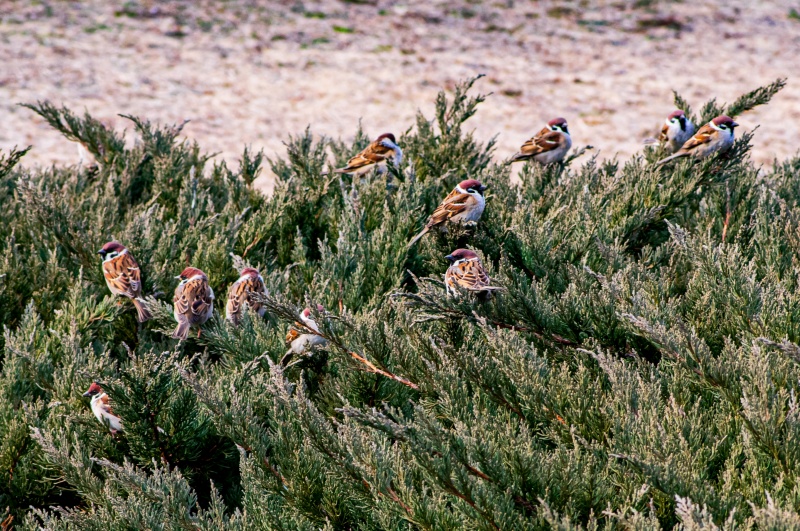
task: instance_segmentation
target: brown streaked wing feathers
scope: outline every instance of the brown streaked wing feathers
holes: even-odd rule
[[[208,285],[206,281],[202,279],[195,279],[186,283],[178,298],[173,299],[180,314],[184,315],[192,326],[205,318],[209,306],[212,302],[208,295]]]
[[[710,125],[706,124],[691,138],[682,146],[681,151],[686,152],[711,141],[712,136],[715,131]]]
[[[520,149],[520,153],[526,156],[534,156],[560,147],[561,133],[545,128],[535,136],[524,143]]]
[[[229,293],[226,310],[230,316],[238,317],[242,307],[246,293],[246,281],[234,283]]]
[[[227,306],[227,312],[233,316],[238,316],[245,301],[249,302],[252,309],[258,311],[261,307],[261,303],[251,301],[250,294],[255,293],[263,293],[265,289],[263,282],[258,278],[247,277],[245,280],[235,283],[230,291]]]
[[[385,160],[389,155],[393,153],[393,150],[377,142],[374,142],[361,152],[348,160],[346,167],[341,169],[344,171],[352,171],[373,164],[379,163]]]
[[[443,223],[464,210],[465,205],[472,203],[476,201],[469,193],[461,193],[454,189],[437,208],[431,216],[426,226],[429,229]]]
[[[457,277],[456,281],[459,286],[469,290],[480,290],[490,285],[490,280],[483,267],[474,261],[467,261],[457,266]]]
[[[107,413],[114,415],[112,414],[114,414],[112,409],[109,403],[109,398],[107,394],[103,394],[99,399],[100,403],[100,408]]]
[[[141,293],[141,281],[140,270],[138,264],[131,254],[128,252],[121,255],[109,262],[103,262],[103,268],[104,276],[108,284],[113,286],[118,291],[130,297],[139,297]]]

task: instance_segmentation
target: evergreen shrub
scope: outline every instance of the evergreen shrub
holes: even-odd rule
[[[485,97],[471,95],[472,79],[437,99],[434,119],[421,116],[398,140],[406,155],[400,167],[361,179],[329,173],[370,140],[359,130],[353,144],[314,138],[309,130],[287,140],[288,156],[275,161],[246,149],[237,168],[214,160],[193,142],[178,139],[181,127],[164,127],[130,116],[135,143],[90,117],[42,101],[28,106],[71,140],[83,144],[97,164],[29,169],[18,164],[26,150],[0,153],[0,322],[3,326],[0,386],[0,519],[16,529],[231,529],[441,529],[782,529],[800,526],[800,157],[757,168],[747,156],[755,135],[742,133],[728,154],[655,166],[662,148],[648,147],[628,160],[600,160],[580,149],[562,165],[525,165],[516,184],[507,164],[492,159],[494,143],[476,141],[467,124]],[[217,295],[216,314],[197,336],[179,344],[171,338],[174,279],[187,264],[205,270]],[[486,213],[476,227],[429,235],[410,250],[406,245],[445,195],[465,177],[488,185]],[[153,320],[140,326],[130,301],[110,296],[96,252],[110,238],[124,242],[138,259]],[[465,245],[477,250],[502,293],[488,301],[446,297],[442,278],[450,251]],[[247,315],[236,329],[222,319],[227,289],[245,264],[260,268],[270,293],[265,318]],[[314,313],[328,346],[284,369],[278,362],[285,353],[284,335],[304,306],[325,308]],[[781,79],[726,106],[711,100],[695,115],[676,93],[676,103],[699,124],[722,112],[735,116],[767,102],[785,83]],[[83,393],[94,380],[105,388],[125,430],[115,435],[93,417]],[[273,196],[266,197],[252,186],[264,163],[278,176]]]

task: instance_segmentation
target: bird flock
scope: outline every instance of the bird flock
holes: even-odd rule
[[[648,139],[646,143],[658,142],[671,154],[657,162],[659,166],[681,157],[703,158],[729,150],[734,143],[734,129],[739,125],[731,118],[721,114],[695,132],[695,127],[682,110],[675,110],[666,119],[657,139]],[[206,273],[194,267],[187,267],[175,278],[180,280],[173,297],[173,314],[177,325],[172,334],[174,339],[187,340],[191,328],[196,328],[200,337],[200,328],[213,314],[215,297]],[[473,226],[480,220],[486,205],[485,196],[486,186],[473,178],[460,182],[443,200],[428,219],[423,229],[408,244],[409,249],[433,229],[446,231],[449,224]],[[145,322],[152,317],[143,299],[140,267],[132,253],[121,243],[111,240],[97,252],[103,260],[102,267],[107,286],[114,295],[129,298],[136,309],[138,322]],[[446,294],[457,298],[463,293],[470,293],[483,300],[491,298],[494,293],[504,288],[493,285],[478,255],[470,249],[457,249],[445,257],[450,264],[444,275]],[[572,145],[567,121],[561,117],[551,120],[534,136],[523,144],[509,162],[532,161],[544,165],[562,162]],[[247,266],[240,271],[240,276],[229,288],[225,311],[227,320],[234,326],[238,325],[244,311],[249,310],[262,317],[266,311],[262,298],[268,294],[263,278],[257,269]],[[389,163],[396,167],[401,164],[403,153],[392,133],[381,135],[334,173],[360,176],[373,171],[385,174]],[[311,355],[315,348],[326,345],[310,308],[305,308],[286,336],[287,351],[280,363],[285,367],[291,366],[291,358]],[[108,425],[113,435],[122,429],[121,419],[113,414],[108,397],[98,383],[94,382],[83,396],[91,397],[91,408],[97,419]],[[317,314],[324,314],[324,307],[317,306]]]

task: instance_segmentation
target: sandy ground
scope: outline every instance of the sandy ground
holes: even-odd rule
[[[710,97],[730,102],[745,91],[787,76],[790,84],[768,105],[740,117],[745,131],[759,125],[752,157],[763,164],[795,154],[800,146],[800,36],[800,2],[780,0],[770,2],[693,0],[682,3],[646,1],[369,1],[312,0],[281,2],[101,2],[25,2],[0,0],[0,149],[34,145],[23,163],[30,166],[79,162],[77,148],[18,103],[47,99],[91,114],[114,128],[131,128],[120,112],[170,124],[190,120],[183,133],[234,165],[245,145],[263,148],[269,157],[284,154],[283,140],[310,125],[315,134],[351,139],[359,121],[371,136],[387,131],[402,132],[412,126],[418,109],[431,118],[436,91],[480,72],[487,75],[476,88],[493,94],[470,122],[478,139],[498,136],[497,159],[505,158],[552,116],[566,116],[576,145],[593,144],[604,157],[631,155],[672,109],[671,89],[676,89],[697,108]],[[271,189],[271,176],[265,172],[257,183],[266,190]]]

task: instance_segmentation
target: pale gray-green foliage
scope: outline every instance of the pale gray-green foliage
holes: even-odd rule
[[[660,148],[648,148],[629,160],[600,162],[584,153],[561,166],[525,165],[515,185],[505,164],[492,162],[493,143],[478,143],[464,124],[485,98],[469,96],[473,80],[438,98],[433,121],[421,116],[399,139],[407,157],[401,166],[363,180],[327,173],[371,140],[359,130],[353,143],[314,139],[309,131],[288,140],[288,160],[269,161],[278,179],[273,197],[266,198],[251,187],[265,157],[247,150],[236,170],[214,163],[193,143],[175,141],[181,127],[159,127],[131,116],[139,141],[129,149],[99,122],[41,102],[31,107],[72,140],[83,142],[99,165],[29,171],[16,165],[24,151],[0,155],[0,250],[0,319],[5,327],[0,385],[0,506],[9,508],[19,529],[621,529],[782,529],[798,527],[799,491],[800,277],[800,158],[759,170],[747,159],[758,134],[741,134],[730,154],[658,167]],[[171,340],[174,276],[189,263],[206,271],[217,294],[217,315],[184,344]],[[112,237],[128,244],[142,267],[146,297],[155,318],[142,326],[136,322],[129,302],[108,295],[95,251]],[[486,211],[478,226],[428,235],[409,251],[405,245],[454,184],[470,176],[489,185]],[[476,248],[501,293],[489,301],[444,296],[445,255],[461,245]],[[265,319],[248,313],[236,329],[221,318],[227,288],[245,264],[260,268],[270,292]],[[303,307],[325,306],[313,312],[328,346],[283,368],[284,334]],[[94,379],[106,388],[126,429],[114,436],[92,416],[82,393]],[[697,103],[702,119],[723,112],[736,115],[767,102],[785,83],[780,80],[726,106]]]

